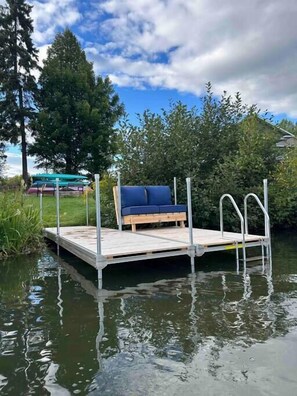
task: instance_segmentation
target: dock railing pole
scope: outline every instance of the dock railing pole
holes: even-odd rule
[[[267,179],[264,179],[263,181],[264,197],[264,207],[267,213],[268,213],[268,183]]]
[[[95,184],[96,206],[96,244],[97,248],[96,259],[96,265],[98,276],[98,288],[102,290],[102,268],[99,268],[101,253],[102,255],[101,244],[101,216],[100,195],[100,191],[99,174],[95,174]]]
[[[264,179],[263,181],[263,185],[264,201],[264,206],[265,210],[267,213],[268,215],[268,184],[267,179]],[[267,236],[267,229],[268,225],[267,223],[267,219],[265,217],[265,233]]]
[[[117,196],[118,202],[118,227],[119,231],[122,231],[122,215],[121,206],[122,208],[121,199],[121,175],[119,171],[118,173],[118,177],[117,186],[118,192]]]
[[[175,176],[173,182],[174,180],[174,205],[177,205],[177,180]],[[178,222],[176,221],[175,220],[175,225],[178,226]]]
[[[265,216],[265,236],[268,237],[269,237],[268,244],[266,247],[266,253],[267,257],[271,262],[271,244],[270,229],[270,225],[269,221],[268,221]],[[264,199],[264,207],[266,212],[269,213],[268,210],[269,210],[268,203],[268,183],[267,179],[264,179],[263,181]]]
[[[41,189],[40,196],[40,222],[43,223],[43,189]]]
[[[187,188],[187,198],[188,218],[189,240],[190,247],[191,267],[192,273],[196,272],[195,271],[195,254],[193,240],[193,230],[192,213],[192,209],[191,190],[191,178],[188,177],[186,180]]]
[[[177,180],[175,176],[174,179],[174,205],[177,205]]]
[[[86,192],[85,198],[86,196],[86,225],[89,226],[89,207],[88,192],[88,187],[86,187],[85,194]]]
[[[59,246],[60,228],[60,203],[59,184],[59,178],[56,178],[56,231],[57,245],[57,249],[59,255]]]

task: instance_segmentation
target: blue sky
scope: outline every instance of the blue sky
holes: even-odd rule
[[[296,71],[297,49],[296,43],[297,31],[296,17],[297,13],[297,2],[293,0],[223,0],[80,0],[29,0],[33,6],[32,17],[34,21],[34,30],[33,39],[40,52],[40,63],[46,56],[47,47],[53,42],[56,33],[68,27],[75,33],[90,60],[94,63],[95,73],[103,75],[109,75],[133,122],[137,113],[141,113],[148,108],[155,112],[168,107],[170,100],[180,100],[190,106],[200,106],[200,98],[204,91],[206,82],[211,81],[215,95],[221,95],[224,90],[231,94],[240,92],[245,103],[256,104],[262,109],[267,109],[278,119],[286,118],[297,120],[297,75]],[[21,162],[18,150],[12,148],[8,153],[8,162],[7,175],[19,174]],[[37,172],[32,168],[34,159],[29,159],[29,168],[32,173]],[[4,0],[0,0],[0,4],[4,4]]]

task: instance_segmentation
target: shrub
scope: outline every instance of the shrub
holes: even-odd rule
[[[10,255],[23,254],[27,254],[40,249],[43,240],[42,235],[42,227],[40,222],[39,211],[31,205],[25,205],[23,198],[22,191],[18,191],[14,193],[4,193],[0,195],[0,205],[1,209],[0,216],[0,257],[4,257]]]

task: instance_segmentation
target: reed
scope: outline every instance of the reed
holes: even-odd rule
[[[27,254],[40,249],[43,243],[42,232],[42,227],[40,221],[39,210],[25,203],[22,190],[11,193],[1,193],[0,198],[0,258],[12,255]]]

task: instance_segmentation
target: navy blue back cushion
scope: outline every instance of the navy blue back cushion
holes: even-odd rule
[[[171,203],[171,192],[169,186],[147,186],[146,188],[148,199],[148,204],[151,205],[170,205]]]
[[[145,187],[139,186],[124,186],[122,187],[121,188],[121,202],[122,208],[133,206],[138,206],[147,205],[147,196],[146,192]]]

